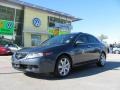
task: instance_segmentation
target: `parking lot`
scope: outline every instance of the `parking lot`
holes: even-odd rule
[[[107,62],[105,67],[100,68],[95,65],[84,66],[73,69],[71,75],[63,79],[59,79],[55,78],[51,75],[42,75],[44,74],[38,75],[33,74],[27,75],[23,74],[23,73],[12,68],[11,63],[11,57],[9,56],[0,56],[0,90],[65,90],[63,89],[68,90],[119,90],[120,88],[120,55],[116,54],[117,55],[109,54],[107,58]]]

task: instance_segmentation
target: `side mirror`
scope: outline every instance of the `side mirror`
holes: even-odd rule
[[[80,41],[76,41],[75,44],[77,45],[84,44],[84,42]]]

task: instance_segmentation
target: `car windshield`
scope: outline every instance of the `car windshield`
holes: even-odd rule
[[[49,39],[42,43],[41,44],[40,46],[49,46],[54,45],[65,44],[70,43],[72,39],[73,39],[76,34],[65,34],[67,35],[63,35],[52,37],[54,38]]]

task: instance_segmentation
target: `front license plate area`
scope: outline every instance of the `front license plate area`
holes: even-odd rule
[[[16,68],[20,68],[20,65],[19,64],[15,64],[14,67]]]

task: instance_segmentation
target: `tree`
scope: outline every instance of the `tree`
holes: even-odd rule
[[[108,36],[107,36],[103,34],[102,33],[99,37],[100,40],[103,41],[106,39],[108,39]]]

